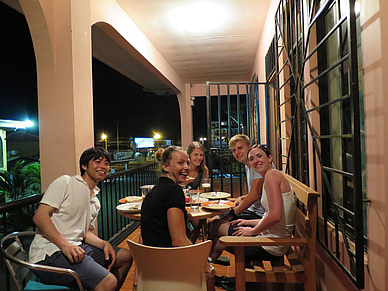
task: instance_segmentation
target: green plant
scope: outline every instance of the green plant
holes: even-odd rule
[[[17,161],[14,167],[9,171],[0,171],[0,194],[7,196],[12,200],[16,200],[26,196],[40,192],[40,164],[37,162],[26,165],[26,161]]]

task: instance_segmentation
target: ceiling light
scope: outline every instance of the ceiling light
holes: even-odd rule
[[[225,8],[224,6],[218,5],[214,3],[208,2],[197,2],[182,6],[171,11],[168,16],[170,22],[173,27],[179,30],[185,31],[187,32],[196,33],[208,31],[223,25],[227,20],[230,14]]]

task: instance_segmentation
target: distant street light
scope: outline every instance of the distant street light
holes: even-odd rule
[[[155,133],[154,138],[156,140],[160,139],[160,137],[161,137],[159,133]]]
[[[101,137],[103,139],[105,143],[105,148],[107,151],[107,138],[108,138],[106,134],[104,132]]]

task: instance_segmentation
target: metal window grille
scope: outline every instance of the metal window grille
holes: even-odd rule
[[[279,166],[303,182],[314,187],[322,194],[323,227],[318,238],[321,244],[358,288],[364,288],[364,253],[362,187],[361,168],[360,123],[357,55],[356,18],[354,11],[354,0],[329,0],[325,1],[311,0],[280,0],[275,17],[275,55],[277,88],[276,97],[278,120],[278,131]],[[334,71],[340,76],[337,92],[328,92],[333,85],[331,78]],[[305,100],[314,88],[319,96],[319,100]],[[338,148],[340,151],[340,162],[329,161]],[[337,190],[343,193],[343,203],[339,203],[335,196]],[[342,254],[339,249],[341,239],[346,247],[346,253]],[[330,11],[334,14],[329,25],[326,17]],[[332,38],[337,38],[339,46],[333,47]],[[329,238],[331,224],[334,229],[334,236]],[[330,129],[337,125],[336,132]],[[337,58],[332,57],[334,50]],[[336,115],[340,120],[333,120]],[[334,238],[334,244],[329,243]]]

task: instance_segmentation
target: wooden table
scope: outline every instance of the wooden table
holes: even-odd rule
[[[198,220],[202,220],[221,214],[227,210],[224,209],[220,211],[218,209],[217,211],[213,210],[209,210],[202,207],[200,207],[199,210],[192,210],[188,212],[187,219],[189,221]],[[141,220],[141,212],[130,213],[118,210],[119,214],[124,217],[134,220]]]
[[[189,221],[198,221],[198,226],[202,231],[202,238],[204,242],[207,238],[208,233],[208,228],[207,219],[217,215],[219,215],[223,213],[229,209],[215,210],[211,210],[201,207],[198,208],[200,209],[195,209],[188,212],[187,219]],[[130,213],[118,210],[119,214],[122,216],[133,220],[137,220],[137,221],[141,220],[141,212]],[[194,241],[198,238],[198,234],[191,237]]]

